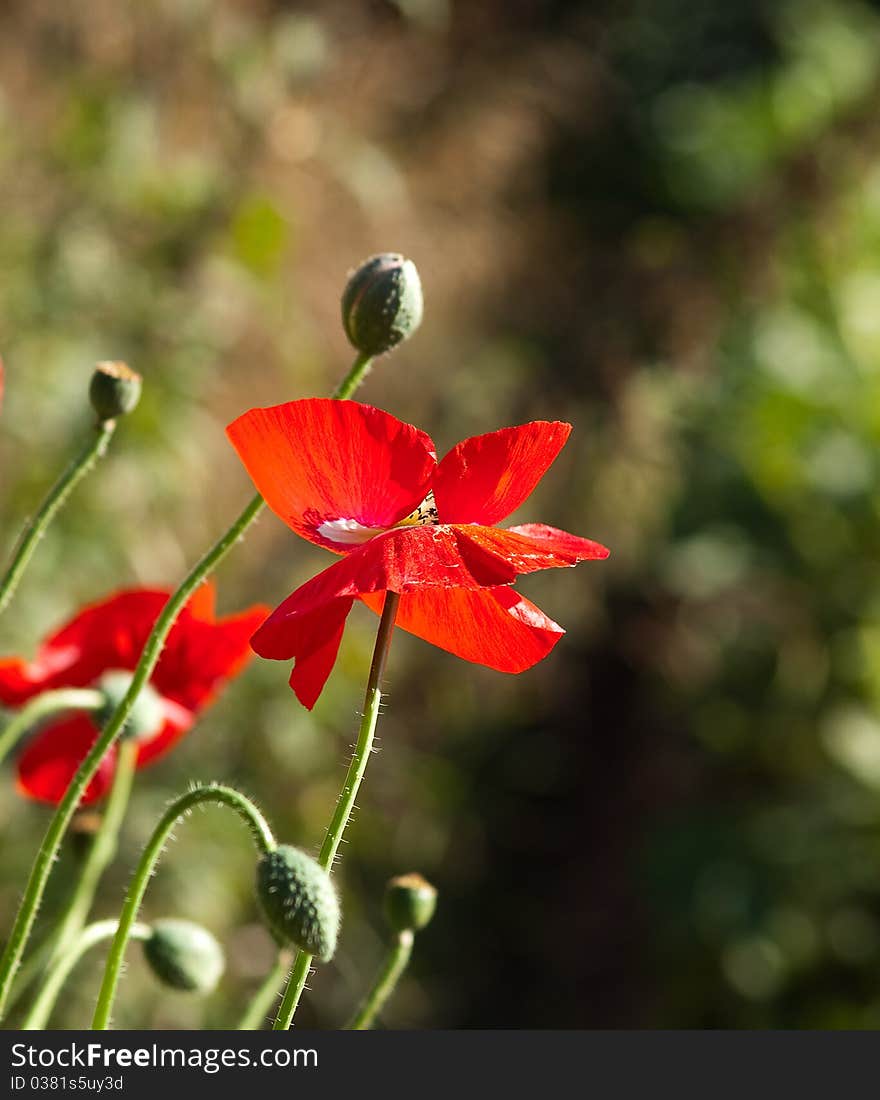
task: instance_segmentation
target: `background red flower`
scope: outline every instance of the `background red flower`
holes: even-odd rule
[[[109,670],[134,671],[144,645],[170,593],[164,590],[134,589],[118,593],[84,609],[42,644],[32,662],[16,658],[0,661],[0,700],[6,707],[17,708],[36,695],[56,688],[92,686]],[[137,763],[140,768],[168,751],[191,727],[200,711],[212,701],[222,684],[241,669],[250,656],[248,639],[269,610],[259,604],[237,615],[215,618],[215,588],[209,581],[188,602],[174,626],[150,682],[162,699],[165,722],[159,730],[140,744]],[[78,713],[48,723],[28,743],[18,761],[19,789],[29,797],[57,803],[99,731],[91,717]],[[112,779],[116,750],[111,748],[82,800],[86,804],[104,795]]]

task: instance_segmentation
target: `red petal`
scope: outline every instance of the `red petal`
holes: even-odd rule
[[[60,801],[76,772],[98,735],[98,730],[86,716],[78,715],[54,722],[42,729],[28,744],[18,760],[18,787],[21,792],[34,799],[55,804]],[[102,761],[81,802],[82,806],[95,801],[107,792],[111,784],[115,766],[115,748],[112,748]]]
[[[376,537],[303,584],[277,608],[256,635],[254,640],[276,633],[285,617],[298,616],[325,606],[342,597],[353,598],[365,593],[388,590],[404,592],[425,586],[476,588],[492,586],[511,581],[515,574],[506,562],[463,539],[462,528],[426,525],[400,528]],[[461,548],[463,540],[469,560],[464,559]]]
[[[532,603],[507,586],[474,591],[432,588],[406,594],[401,599],[396,622],[403,629],[466,660],[508,673],[518,673],[531,667],[547,655],[565,631]],[[363,596],[363,601],[377,613],[381,612],[385,594]]]
[[[185,608],[193,618],[210,623],[215,622],[216,588],[214,580],[208,579],[199,586],[190,598]]]
[[[290,683],[299,698],[309,709],[313,706],[333,666],[352,599],[360,594],[389,590],[405,592],[426,586],[477,588],[512,581],[514,574],[508,563],[467,542],[467,561],[460,550],[460,530],[450,527],[427,525],[401,528],[376,537],[301,586],[274,611],[251,639],[252,648],[263,657],[279,660],[297,659]]]
[[[227,427],[228,435],[258,489],[272,510],[300,536],[337,552],[348,552],[353,544],[337,541],[317,531],[322,524],[350,520],[368,529],[390,527],[413,511],[426,497],[436,462],[433,443],[426,434],[378,409],[350,401],[308,399],[271,407],[250,410]]]
[[[493,560],[504,563],[518,575],[548,568],[570,567],[583,560],[602,559],[608,556],[608,550],[599,544],[544,525],[535,524],[509,529],[492,528],[475,525],[466,525],[458,528],[463,557],[470,564],[469,543],[474,553],[478,551],[486,562]]]
[[[253,637],[252,646],[257,653],[266,658],[278,660],[296,660],[289,683],[299,699],[308,709],[312,709],[334,665],[343,633],[345,622],[353,602],[352,598],[333,599],[308,611],[297,611],[295,593],[274,612]]]
[[[527,499],[557,456],[571,432],[571,424],[539,421],[467,439],[457,445],[439,463],[434,476],[434,495],[440,521],[446,523],[475,523],[494,525],[506,517]]]
[[[600,543],[575,535],[548,525],[535,523],[513,526],[506,531],[525,537],[560,557],[569,557],[573,563],[589,560],[603,560],[609,557],[610,551]]]
[[[313,708],[335,663],[342,637],[345,623],[353,602],[350,598],[335,601],[317,613],[305,616],[303,625],[309,632],[308,642],[297,657],[289,682],[301,703],[309,710]]]
[[[207,622],[196,618],[185,610],[172,630],[151,681],[160,693],[191,711],[196,712],[210,702],[224,682],[238,673],[251,656],[250,638],[269,613],[269,607],[257,605],[239,614]]]
[[[155,622],[169,595],[166,591],[138,589],[122,592],[84,609],[45,642],[38,651],[35,660],[29,663],[18,660],[0,662],[0,702],[16,707],[38,693],[60,686],[81,687],[90,685],[105,671],[110,668],[133,670]]]
[[[185,707],[168,699],[163,699],[166,722],[157,734],[142,742],[139,746],[137,758],[137,769],[142,768],[164,755],[191,729],[196,716]]]

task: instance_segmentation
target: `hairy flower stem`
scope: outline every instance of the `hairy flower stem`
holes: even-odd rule
[[[383,966],[373,986],[358,1011],[347,1026],[347,1030],[367,1030],[371,1028],[376,1016],[392,994],[410,959],[414,940],[414,933],[410,930],[403,930],[396,935]]]
[[[278,997],[281,986],[290,968],[291,960],[288,951],[280,951],[272,968],[253,995],[236,1029],[250,1031],[261,1030],[269,1015],[275,1001]]]
[[[93,689],[63,688],[44,692],[28,701],[0,731],[0,762],[5,759],[6,755],[15,747],[24,734],[44,719],[68,711],[96,711],[106,704],[104,693]]]
[[[95,945],[114,936],[118,928],[118,922],[115,918],[96,922],[81,930],[78,936],[67,948],[45,984],[21,1026],[21,1030],[42,1030],[46,1027],[58,997],[70,973],[85,953]],[[151,933],[149,926],[142,924],[134,924],[130,930],[130,937],[146,941]]]
[[[317,861],[324,870],[331,871],[346,827],[350,818],[371,751],[382,697],[381,683],[385,668],[400,599],[399,594],[388,591],[386,595],[375,644],[365,697],[364,711],[355,748],[335,810],[327,829]],[[283,1030],[290,1027],[309,973],[312,957],[300,950],[293,965],[282,1002],[273,1025],[273,1030]]]
[[[92,1024],[92,1030],[104,1030],[108,1028],[120,972],[127,944],[148,884],[171,832],[178,821],[197,805],[208,802],[224,805],[236,812],[250,830],[253,840],[261,855],[274,851],[276,843],[270,827],[256,806],[244,795],[233,788],[218,784],[206,784],[197,787],[176,799],[167,809],[156,826],[143,851],[128,889],[109,954]]]
[[[121,732],[134,704],[157,664],[164,644],[182,609],[195,590],[214,570],[242,537],[264,507],[264,499],[257,493],[227,531],[196,564],[164,607],[146,643],[126,694],[76,773],[50,823],[32,868],[23,899],[0,962],[0,1021],[4,1016],[11,987],[62,841],[77,806],[106,753]],[[359,355],[352,369],[334,393],[337,398],[349,398],[368,372],[371,360]]]
[[[86,923],[101,877],[115,855],[119,831],[127,808],[134,779],[138,750],[137,742],[130,739],[122,739],[118,751],[113,782],[98,831],[93,838],[70,904],[59,926],[47,967],[52,969],[67,951]]]
[[[54,517],[78,483],[105,453],[116,426],[114,419],[97,424],[87,444],[50,490],[35,516],[29,522],[25,528],[9,565],[0,579],[0,615],[11,601],[18,584],[37,545]]]

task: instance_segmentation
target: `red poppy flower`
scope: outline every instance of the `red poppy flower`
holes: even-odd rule
[[[14,709],[41,692],[64,687],[94,686],[107,671],[134,671],[149,635],[170,593],[162,590],[136,589],[118,593],[106,600],[87,607],[43,643],[32,663],[17,659],[0,660],[0,702]],[[214,587],[207,582],[189,599],[173,628],[149,683],[159,695],[164,721],[155,733],[140,741],[137,764],[140,768],[167,752],[192,726],[199,712],[212,701],[223,682],[237,673],[250,656],[248,640],[269,609],[258,605],[240,614],[217,620],[214,613]],[[18,762],[19,789],[27,796],[57,804],[99,732],[89,715],[77,714],[50,722],[28,743]],[[115,747],[105,757],[83,799],[83,804],[95,801],[107,791],[115,769]]]
[[[539,421],[464,440],[438,463],[432,441],[426,434],[378,409],[350,401],[310,399],[247,412],[227,427],[227,433],[267,505],[299,535],[344,557],[299,588],[273,612],[252,638],[253,649],[264,658],[296,661],[289,682],[302,703],[311,710],[335,662],[345,621],[356,597],[379,613],[387,590],[401,594],[397,623],[404,629],[467,660],[512,674],[531,667],[551,650],[564,630],[509,587],[518,574],[608,557],[608,550],[599,544],[538,523],[503,529],[494,526],[525,501],[565,444],[571,425]]]

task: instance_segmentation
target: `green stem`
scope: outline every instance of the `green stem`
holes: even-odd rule
[[[54,936],[50,933],[24,961],[16,976],[15,982],[9,998],[7,1007],[10,1012],[34,982],[44,971],[53,948]]]
[[[369,372],[371,368],[374,357],[359,352],[350,370],[331,395],[332,398],[342,400],[350,398],[359,387]]]
[[[256,806],[244,795],[232,788],[217,783],[199,786],[176,799],[166,810],[153,832],[144,849],[128,889],[108,958],[92,1024],[92,1030],[104,1030],[108,1028],[120,972],[127,943],[149,881],[174,826],[197,805],[204,802],[212,802],[229,807],[239,815],[250,830],[256,846],[263,855],[275,849],[276,843],[270,827]]]
[[[108,919],[91,924],[81,931],[79,935],[68,947],[50,976],[21,1026],[21,1030],[42,1030],[46,1027],[57,999],[70,973],[84,954],[92,947],[114,935],[118,927],[118,920]],[[147,940],[151,934],[149,926],[142,924],[135,924],[130,931],[130,935],[138,939]]]
[[[237,1030],[261,1030],[269,1015],[273,1004],[278,996],[279,990],[290,967],[290,958],[287,951],[280,952],[274,965],[254,994],[238,1026]]]
[[[119,745],[113,783],[100,826],[92,841],[70,904],[57,932],[48,965],[50,970],[67,951],[86,923],[101,877],[115,855],[118,836],[129,800],[134,779],[138,750],[137,742],[131,739],[123,739]]]
[[[98,424],[87,444],[50,490],[35,516],[27,524],[8,567],[0,580],[0,615],[6,609],[13,597],[15,590],[36,547],[55,515],[78,483],[105,453],[116,426],[114,419]]]
[[[400,598],[399,594],[388,591],[386,596],[375,644],[365,697],[364,711],[355,748],[335,810],[327,829],[317,861],[325,871],[331,871],[346,827],[352,811],[371,751],[382,698],[381,681],[385,669]],[[301,950],[296,958],[273,1028],[281,1031],[290,1027],[309,973],[312,957]]]
[[[261,511],[264,503],[258,493],[229,529],[195,566],[162,610],[143,650],[128,691],[79,768],[54,814],[34,863],[22,902],[0,963],[0,1020],[5,1010],[9,993],[63,838],[79,802],[107,752],[121,732],[134,704],[156,665],[167,637],[184,605],[199,585],[225,557]]]
[[[404,930],[397,934],[381,970],[372,988],[358,1011],[348,1025],[347,1030],[366,1030],[371,1028],[376,1016],[392,994],[410,959],[414,940],[414,933],[410,930]]]
[[[91,689],[63,688],[42,693],[30,699],[0,731],[0,762],[15,747],[24,734],[43,719],[59,713],[72,710],[91,711],[99,710],[107,700],[102,692]]]

